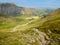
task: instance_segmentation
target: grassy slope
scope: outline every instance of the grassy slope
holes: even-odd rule
[[[37,22],[41,20],[36,20],[30,24],[26,26],[21,28],[22,30],[26,30],[24,31],[12,32],[3,32],[5,31],[1,32],[0,30],[0,45],[9,45],[7,44],[12,45],[30,45],[28,44],[33,45],[38,45],[42,42],[41,41],[37,39],[39,39],[39,34],[29,29],[35,27],[35,25],[36,27],[39,22]],[[24,16],[21,17],[22,19],[23,17]],[[24,17],[24,18],[25,18],[26,17]],[[34,34],[35,34],[35,35],[34,36]],[[24,42],[24,43],[23,44],[23,42]]]
[[[60,42],[60,39],[59,38],[60,38],[60,14],[57,13],[54,13],[51,15],[45,18],[43,18],[42,20],[39,19],[39,20],[36,21],[36,22],[34,22],[29,25],[27,25],[27,26],[23,27],[21,29],[25,30],[25,31],[23,31],[23,32],[21,31],[21,32],[13,32],[12,34],[11,32],[2,32],[0,33],[0,43],[1,45],[8,45],[9,44],[9,45],[28,45],[28,44],[31,44],[31,45],[39,45],[40,42],[41,42],[41,40],[39,40],[35,42],[32,42],[33,43],[27,42],[30,39],[31,40],[33,38],[34,40],[36,40],[36,38],[38,38],[39,34],[37,33],[35,35],[32,34],[35,33],[34,31],[31,30],[32,28],[38,28],[39,29],[39,31],[45,32],[49,37],[50,38],[50,43],[48,45],[60,45],[59,41]],[[20,42],[19,40],[21,40]],[[12,41],[14,41],[12,42]],[[59,11],[58,11],[59,12]],[[33,36],[32,35],[33,35]],[[31,39],[30,38],[31,38]],[[24,43],[23,43],[24,42]]]
[[[0,32],[0,45],[9,45],[7,44],[12,45],[41,45],[42,43],[42,38],[38,35],[40,34],[36,32],[32,30],[32,29],[37,27],[42,24],[44,24],[42,23],[46,21],[41,21],[45,19],[40,20],[42,19],[38,19],[36,20],[35,20],[31,23],[27,25],[26,26],[19,29],[21,31],[13,32]],[[23,30],[23,31],[22,32],[22,30]]]
[[[7,16],[9,17],[4,16],[0,16],[0,31],[3,30],[9,30],[19,24],[23,24],[28,22],[29,20],[24,19],[27,18],[27,16],[21,16],[15,17]],[[0,15],[1,15],[1,14],[0,13]],[[24,18],[24,17],[25,17],[26,18]]]
[[[52,14],[48,14],[51,16],[48,16],[47,21],[44,22],[43,25],[42,25],[36,28],[40,29],[40,31],[42,31],[46,33],[48,36],[49,34],[49,36],[51,40],[50,44],[48,45],[54,45],[52,44],[56,45],[60,45],[59,41],[60,43],[60,38],[59,40],[60,36],[60,9],[53,11]]]

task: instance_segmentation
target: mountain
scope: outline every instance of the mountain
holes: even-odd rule
[[[50,11],[51,13],[51,9],[39,8],[30,8],[24,7],[20,7],[15,4],[11,3],[0,3],[0,14],[9,15],[13,16],[22,15],[45,15],[49,13]]]
[[[21,9],[21,6],[20,8],[14,4],[8,3],[0,3],[0,13],[6,15],[13,15],[14,16],[20,13]]]

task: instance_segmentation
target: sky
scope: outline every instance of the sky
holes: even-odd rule
[[[12,3],[14,3],[19,6],[26,7],[39,8],[60,8],[60,0],[0,0],[0,3],[6,2],[5,3],[7,2]]]

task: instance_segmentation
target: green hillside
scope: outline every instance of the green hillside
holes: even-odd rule
[[[47,19],[47,21],[46,21],[40,26],[37,28],[44,32],[50,37],[51,41],[49,45],[60,45],[59,41],[60,43],[60,38],[59,40],[60,36],[60,9],[56,9],[58,10],[55,10],[46,17]]]
[[[12,16],[14,15],[4,15],[6,13],[4,10],[2,11],[5,12],[4,14],[2,14],[0,12],[0,45],[60,45],[60,8],[52,11],[50,12],[50,9],[47,10],[45,9],[38,9],[32,8],[28,8],[22,7],[24,8],[21,7],[21,8],[23,10],[18,10],[22,12],[18,14],[17,12],[18,16],[14,16],[16,15]],[[9,5],[11,7],[12,5],[13,7],[17,5],[12,4],[14,5],[10,4],[7,3],[6,6],[8,7],[8,11],[10,11],[12,10],[9,10]],[[14,12],[13,14],[15,13],[14,11],[17,11],[15,9],[18,7],[15,7],[14,10],[13,12]],[[4,7],[4,9],[7,8],[3,6],[5,5],[4,3],[2,7]],[[50,13],[45,13],[49,11],[48,10],[49,10]],[[10,12],[8,14],[10,13],[11,14],[13,13]],[[20,6],[19,8],[20,9]],[[42,16],[39,16],[40,15]]]
[[[6,30],[4,31],[8,30],[6,31],[11,30],[11,28],[15,27],[17,25],[26,23],[30,20],[24,18],[26,18],[29,16],[18,16],[14,17],[5,15],[0,14],[0,32],[2,30]]]

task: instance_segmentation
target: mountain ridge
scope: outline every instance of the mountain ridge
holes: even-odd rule
[[[17,4],[9,3],[0,3],[0,13],[6,15],[16,16],[17,15],[45,15],[47,14],[52,10],[48,9],[38,8],[34,8],[22,7],[15,5]]]

